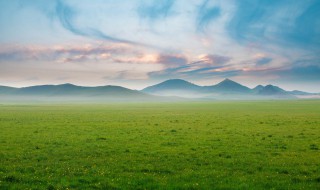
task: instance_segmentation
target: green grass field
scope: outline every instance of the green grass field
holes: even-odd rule
[[[194,189],[320,189],[320,100],[305,100],[301,101],[223,102],[161,103],[86,104],[62,105],[0,105],[0,189]]]

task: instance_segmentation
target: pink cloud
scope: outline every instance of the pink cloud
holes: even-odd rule
[[[230,60],[231,62],[231,57],[219,55],[211,54],[204,54],[199,56],[200,60],[206,63],[216,65],[222,65],[228,63]]]

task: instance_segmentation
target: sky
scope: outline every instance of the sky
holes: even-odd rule
[[[249,87],[271,84],[279,86],[287,90],[302,90],[310,92],[320,92],[320,0],[295,1],[291,0],[120,0],[0,0],[0,85],[18,87],[35,85],[71,83],[86,86],[118,85],[133,89],[140,89],[170,79],[183,79],[199,85],[214,85],[227,77]]]

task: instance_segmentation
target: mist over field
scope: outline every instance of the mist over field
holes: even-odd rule
[[[229,79],[226,79],[215,85],[207,86],[199,86],[184,80],[178,79],[171,79],[158,84],[147,87],[140,91],[136,90],[133,90],[118,86],[105,86],[89,87],[77,86],[72,84],[52,85],[30,86],[31,87],[17,88],[0,86],[0,92],[1,102],[70,102],[153,102],[196,101],[238,100],[274,100],[297,99],[316,99],[320,97],[320,93],[311,93],[300,91],[286,91],[276,86],[270,85],[265,86],[259,85],[251,89],[236,82]]]

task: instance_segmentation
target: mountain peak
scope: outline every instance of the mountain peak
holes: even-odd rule
[[[211,88],[213,88],[219,91],[224,92],[237,92],[246,93],[250,91],[250,89],[249,88],[238,83],[234,81],[227,78],[225,79],[216,85],[211,86]]]
[[[232,79],[226,78],[221,82],[226,82],[230,81],[235,82],[231,80]]]
[[[217,84],[240,84],[228,78],[227,78],[225,79],[219,83]]]
[[[242,87],[242,85],[228,78],[225,79],[216,85],[222,86],[220,85],[241,85]]]
[[[142,90],[144,92],[155,94],[159,93],[163,93],[164,91],[168,92],[166,91],[198,91],[200,88],[201,87],[194,84],[184,80],[180,79],[170,79],[152,86],[150,86]]]
[[[182,79],[170,79],[163,82],[164,83],[191,83],[187,81]]]
[[[258,92],[264,88],[264,86],[262,85],[258,85],[252,89],[254,92]]]
[[[185,86],[197,86],[195,85],[194,84],[182,79],[171,79],[167,80],[156,85],[160,86],[164,86],[174,88],[179,88]],[[154,86],[156,86],[155,84]]]
[[[58,85],[56,86],[77,86],[75,85],[70,83],[67,83]]]
[[[267,84],[264,88],[260,89],[258,93],[262,95],[289,95],[287,94],[289,93],[284,90],[276,86],[269,84],[268,86]]]

